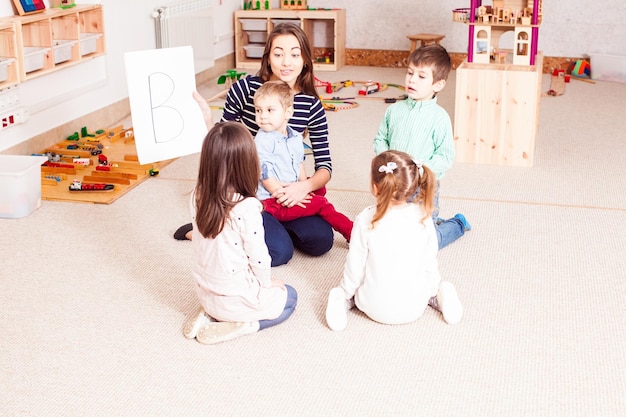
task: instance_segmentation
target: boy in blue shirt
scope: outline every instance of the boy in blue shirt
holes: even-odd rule
[[[256,118],[259,130],[254,138],[261,165],[261,175],[256,197],[263,203],[265,211],[281,222],[291,221],[301,217],[318,215],[328,222],[332,228],[342,234],[349,243],[353,224],[350,219],[336,210],[323,195],[323,189],[309,195],[309,201],[298,204],[288,201],[282,204],[277,201],[283,194],[284,188],[295,182],[307,180],[303,162],[305,157],[302,135],[287,125],[293,113],[293,95],[289,86],[281,81],[266,81],[254,95],[254,103]]]

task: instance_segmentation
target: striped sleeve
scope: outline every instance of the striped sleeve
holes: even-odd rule
[[[326,115],[320,100],[316,97],[303,94],[296,94],[294,97],[294,114],[289,122],[289,126],[303,135],[306,128],[307,129],[313,152],[315,170],[322,169],[327,169],[332,175],[332,166],[328,136],[328,128]]]
[[[258,129],[255,118],[255,112],[253,100],[254,95],[262,83],[259,77],[253,76],[248,76],[239,80],[232,85],[227,94],[221,121],[238,121],[243,123],[248,129],[254,137]]]

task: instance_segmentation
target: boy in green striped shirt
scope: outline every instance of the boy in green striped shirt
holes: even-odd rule
[[[437,104],[437,93],[444,89],[451,66],[450,57],[445,48],[437,44],[429,44],[414,50],[409,56],[405,83],[407,99],[393,104],[386,110],[373,143],[375,153],[379,154],[387,150],[398,150],[410,154],[415,161],[420,160],[434,172],[438,180],[433,217],[437,232],[440,250],[463,235],[472,227],[460,212],[448,220],[438,218],[439,208],[439,181],[453,164],[455,155],[451,120],[446,110]]]

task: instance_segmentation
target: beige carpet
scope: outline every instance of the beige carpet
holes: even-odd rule
[[[416,323],[399,326],[380,325],[353,310],[346,331],[336,334],[327,328],[323,318],[327,291],[339,281],[348,246],[339,235],[331,252],[317,259],[297,253],[289,264],[274,269],[274,274],[296,287],[300,299],[296,313],[282,325],[220,345],[206,346],[183,338],[181,330],[185,315],[197,307],[190,273],[191,244],[171,239],[176,226],[188,221],[187,200],[196,176],[198,155],[180,158],[110,206],[44,201],[42,207],[26,219],[0,219],[0,416],[407,416],[626,417],[626,182],[624,164],[626,160],[626,84],[571,82],[562,97],[544,97],[533,169],[456,164],[442,182],[442,215],[464,212],[474,229],[440,253],[441,274],[456,285],[466,310],[462,323],[450,327],[431,309]],[[352,217],[373,200],[369,194],[368,173],[372,138],[386,106],[383,102],[363,101],[359,108],[329,114],[335,172],[327,196],[341,210]],[[317,74],[330,81],[370,79],[403,84],[403,70],[347,67],[336,73]],[[439,102],[454,113],[454,72]],[[217,87],[212,83],[202,88],[208,93]]]

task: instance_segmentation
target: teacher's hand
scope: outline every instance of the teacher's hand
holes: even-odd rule
[[[202,114],[208,130],[210,130],[214,126],[214,122],[213,122],[211,109],[207,102],[201,94],[196,91],[193,92],[193,97],[198,104],[202,112]]]

